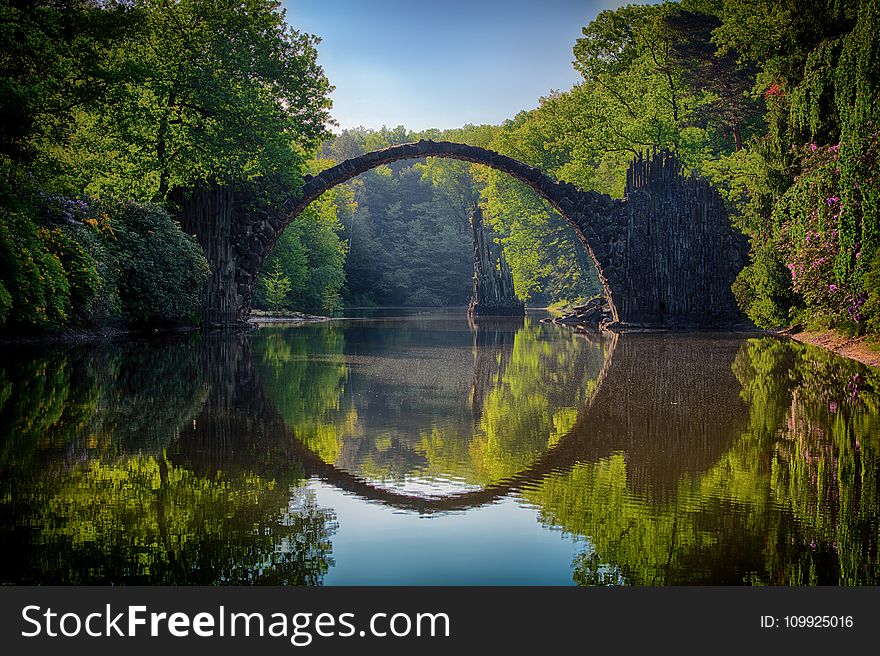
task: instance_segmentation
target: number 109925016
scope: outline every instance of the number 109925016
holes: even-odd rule
[[[761,628],[852,628],[854,625],[854,620],[852,616],[848,615],[789,615],[779,618],[768,615],[761,616]]]

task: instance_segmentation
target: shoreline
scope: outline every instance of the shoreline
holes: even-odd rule
[[[176,337],[196,332],[209,333],[226,330],[248,331],[264,326],[296,326],[331,321],[332,317],[293,312],[278,314],[259,311],[257,315],[252,314],[235,326],[182,326],[140,329],[132,329],[118,322],[92,328],[66,328],[57,332],[48,332],[32,334],[16,333],[0,333],[0,346],[32,345],[66,346],[89,343],[107,343],[116,341],[171,337]]]
[[[53,344],[61,346],[92,342],[105,342],[161,336],[172,336],[195,332],[210,332],[217,328],[207,327],[182,327],[151,330],[131,330],[119,325],[111,325],[95,329],[69,329],[58,332],[38,335],[0,335],[0,345],[7,346],[34,344]],[[866,336],[852,337],[831,329],[817,331],[784,329],[763,331],[752,328],[755,332],[791,339],[800,343],[818,347],[868,366],[880,369],[880,339]],[[296,326],[332,321],[333,317],[315,315],[293,311],[278,313],[257,310],[253,312],[239,325],[246,330],[267,326]],[[593,331],[602,332],[600,326],[574,322],[557,321],[549,317],[541,321],[563,326],[578,332]],[[744,326],[737,326],[719,332],[741,332]],[[631,327],[618,332],[642,332]],[[531,310],[547,310],[543,308],[527,308]]]
[[[851,337],[833,330],[791,332],[783,330],[784,331],[771,331],[770,334],[790,338],[798,342],[823,348],[841,356],[875,368],[880,368],[880,342],[875,342],[869,337]]]

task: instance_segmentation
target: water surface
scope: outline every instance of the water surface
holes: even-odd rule
[[[264,328],[245,336],[195,335],[179,339],[55,348],[0,349],[0,534],[4,547],[0,583],[253,584],[690,584],[877,585],[880,574],[877,549],[880,536],[880,380],[877,371],[796,342],[749,334],[667,334],[583,335],[530,318],[469,323],[462,310],[438,312],[389,311],[316,325]]]

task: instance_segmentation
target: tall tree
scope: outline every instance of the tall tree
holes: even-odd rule
[[[173,186],[189,186],[211,180],[223,182],[277,175],[287,184],[296,184],[309,158],[327,134],[330,85],[317,61],[317,38],[294,30],[284,22],[284,12],[276,0],[177,0],[133,0],[134,9],[143,15],[144,27],[119,56],[136,69],[136,75],[109,99],[105,112],[80,117],[79,149],[88,154],[84,187],[163,200]]]

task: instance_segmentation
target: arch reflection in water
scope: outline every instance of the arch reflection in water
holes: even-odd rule
[[[253,341],[263,389],[302,448],[299,456],[311,469],[333,483],[400,506],[423,511],[468,506],[487,489],[504,488],[503,483],[531,469],[569,433],[580,411],[596,390],[614,339],[597,335],[592,339],[527,319],[482,320],[468,324],[463,317],[433,317],[390,327],[387,322],[347,322],[330,329],[268,331]],[[437,505],[423,502],[435,497]]]
[[[878,372],[823,351],[771,337],[744,340],[630,336],[620,339],[606,384],[592,409],[591,424],[582,443],[588,445],[568,472],[552,476],[523,492],[527,499],[541,508],[542,522],[586,538],[588,546],[574,561],[574,579],[581,584],[813,584],[876,585],[880,579],[877,551],[880,528]],[[596,445],[606,442],[604,457]]]
[[[211,337],[0,354],[0,516],[5,553],[0,581],[48,583],[355,583],[874,584],[878,583],[880,383],[876,372],[815,349],[774,338],[739,335],[631,335],[592,339],[536,323],[467,325],[463,312],[261,331],[242,337]]]

